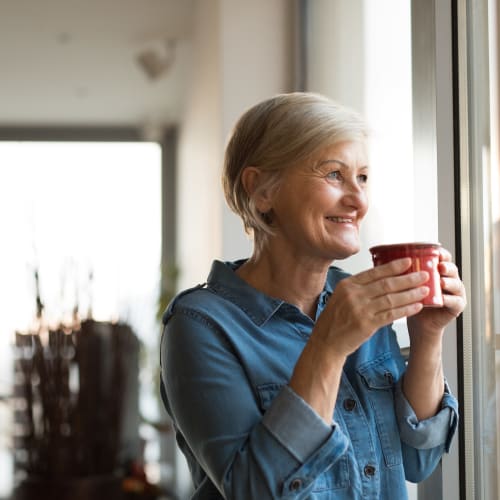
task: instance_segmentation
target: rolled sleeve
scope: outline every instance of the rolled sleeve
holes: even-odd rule
[[[268,430],[299,462],[303,463],[334,434],[334,454],[343,454],[348,446],[347,438],[336,425],[330,426],[325,423],[313,409],[288,386],[284,386],[275,399],[263,418],[263,424]]]
[[[400,380],[396,386],[396,396],[395,400],[396,410],[400,432],[401,440],[408,445],[414,448],[423,450],[435,448],[439,446],[444,446],[445,451],[448,452],[458,424],[458,403],[455,397],[451,393],[447,383],[445,380],[445,390],[441,404],[441,409],[434,417],[419,421],[413,409],[403,393],[402,388],[402,381]]]
[[[286,478],[282,486],[282,494],[288,496],[286,492],[292,491],[297,495],[304,495],[311,490],[314,482],[320,474],[324,473],[338,461],[347,451],[349,447],[349,439],[334,421],[331,426],[326,424],[313,409],[288,386],[284,386],[278,394],[264,416],[262,421],[263,425],[274,437],[301,465]]]

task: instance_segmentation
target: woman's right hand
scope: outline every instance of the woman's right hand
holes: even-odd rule
[[[309,340],[297,362],[290,381],[290,387],[301,397],[329,424],[332,418],[344,363],[347,356],[356,350],[381,327],[403,317],[417,314],[423,307],[420,301],[429,293],[429,289],[422,285],[429,279],[426,271],[404,274],[411,265],[411,259],[404,258],[368,270],[341,280],[337,285],[325,308],[318,319]]]
[[[325,308],[316,323],[311,340],[318,343],[338,356],[345,357],[352,353],[374,334],[379,328],[403,317],[411,316],[420,312],[423,306],[420,301],[429,293],[428,287],[422,285],[428,280],[428,273],[424,271],[402,274],[411,266],[411,259],[403,258],[370,269],[342,280],[337,285]]]

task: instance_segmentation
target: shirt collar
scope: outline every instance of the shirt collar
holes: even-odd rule
[[[215,291],[220,295],[231,301],[241,309],[259,326],[264,325],[280,308],[285,303],[283,300],[271,297],[255,289],[238,276],[235,272],[247,259],[243,259],[232,262],[223,262],[216,260],[213,262],[212,267],[207,280],[207,286]],[[331,295],[332,290],[333,274],[339,270],[333,267],[329,269],[328,275],[322,295],[325,299]]]
[[[245,259],[232,262],[223,262],[216,260],[213,263],[207,282],[208,288],[212,288],[220,295],[231,301],[241,309],[259,326],[261,326],[270,319],[285,301],[270,297],[252,287],[237,275],[234,271],[247,260]]]

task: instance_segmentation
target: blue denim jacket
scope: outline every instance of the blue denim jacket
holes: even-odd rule
[[[407,498],[405,480],[416,482],[423,480],[434,470],[444,451],[448,451],[458,420],[456,399],[446,389],[439,414],[427,420],[419,422],[402,392],[400,383],[405,367],[394,332],[390,327],[383,327],[346,360],[331,426],[327,425],[310,406],[287,386],[295,364],[309,337],[315,322],[293,305],[260,293],[238,277],[233,270],[243,262],[225,263],[214,261],[207,283],[181,293],[172,301],[164,315],[165,328],[161,346],[161,391],[164,404],[173,421],[178,445],[187,458],[195,488],[194,499],[212,500],[219,499],[352,499],[402,500]],[[337,282],[348,275],[332,266],[319,301],[317,315],[321,313]]]

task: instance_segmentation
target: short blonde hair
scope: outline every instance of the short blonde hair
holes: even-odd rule
[[[242,218],[246,232],[254,235],[254,243],[257,249],[261,248],[266,237],[272,234],[272,229],[265,214],[259,213],[252,198],[246,191],[242,182],[242,172],[246,166],[258,167],[264,174],[262,184],[258,186],[257,190],[278,188],[284,170],[307,160],[320,149],[344,141],[365,142],[368,136],[368,129],[366,123],[358,113],[315,93],[296,92],[284,94],[279,94],[261,102],[248,109],[239,119],[234,128],[226,149],[222,179],[225,198],[230,208]]]

